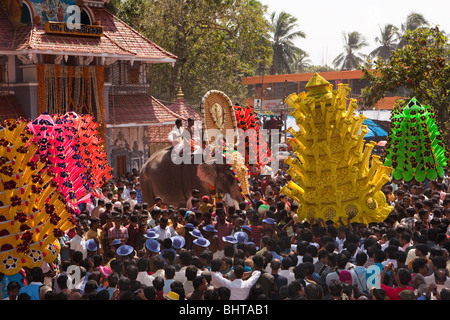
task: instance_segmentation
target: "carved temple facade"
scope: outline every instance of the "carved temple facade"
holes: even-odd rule
[[[109,12],[105,7],[105,0],[0,0],[0,120],[22,116],[33,120],[45,111],[51,114],[72,111],[94,115],[105,137],[109,162],[117,177],[135,168],[139,170],[151,153],[166,145],[167,135],[161,134],[157,137],[156,132],[164,133],[172,128],[176,119],[199,116],[191,107],[186,114],[181,115],[169,108],[152,96],[146,72],[148,65],[158,63],[175,63],[177,57],[155,44]],[[75,28],[71,25],[74,13],[79,23]]]

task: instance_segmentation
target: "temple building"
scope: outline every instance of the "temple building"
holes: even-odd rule
[[[105,0],[0,0],[0,120],[22,116],[33,120],[43,112],[64,114],[68,111],[93,114],[105,139],[109,162],[117,177],[135,168],[139,170],[150,154],[148,133],[150,127],[173,127],[176,118],[188,119],[166,107],[152,95],[146,72],[149,64],[162,63],[175,63],[177,57],[155,44],[105,9]]]

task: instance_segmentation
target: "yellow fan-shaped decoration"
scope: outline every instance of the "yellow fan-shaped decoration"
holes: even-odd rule
[[[392,212],[392,207],[387,204],[384,194],[381,190],[382,186],[390,180],[391,167],[383,166],[378,156],[371,156],[372,150],[376,144],[373,140],[365,144],[364,136],[368,131],[363,122],[367,117],[361,115],[357,116],[353,113],[357,107],[355,99],[346,100],[350,89],[347,84],[339,84],[337,90],[333,90],[333,86],[316,72],[306,86],[308,93],[294,94],[289,95],[285,102],[295,110],[291,114],[295,119],[301,131],[296,132],[291,128],[287,129],[294,137],[288,141],[292,146],[296,156],[288,158],[285,162],[291,167],[288,172],[293,178],[281,191],[297,201],[300,205],[297,213],[300,219],[320,218],[337,222],[341,218],[353,217],[351,221],[365,224],[382,221]]]
[[[22,267],[40,267],[44,260],[51,263],[56,259],[60,249],[58,238],[62,236],[64,231],[67,231],[74,227],[74,220],[71,214],[71,209],[67,206],[64,198],[58,192],[55,184],[45,168],[45,164],[39,161],[33,162],[31,160],[37,149],[37,145],[31,141],[33,134],[26,129],[28,121],[19,119],[6,121],[6,127],[0,127],[0,272],[9,275],[17,274]]]

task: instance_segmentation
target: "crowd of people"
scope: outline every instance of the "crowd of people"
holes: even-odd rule
[[[193,190],[185,208],[178,208],[157,197],[154,205],[150,206],[142,201],[139,182],[139,174],[137,170],[104,185],[102,197],[83,207],[77,219],[77,227],[67,233],[60,239],[61,249],[57,260],[32,269],[25,268],[15,276],[2,275],[0,293],[2,299],[13,300],[450,300],[449,260],[450,242],[450,198],[448,177],[422,183],[408,183],[393,181],[382,188],[387,200],[394,208],[385,221],[364,225],[352,222],[352,216],[338,222],[318,220],[299,220],[296,214],[298,204],[279,191],[291,178],[281,169],[271,176],[253,177],[250,199],[241,202],[238,207],[225,205],[221,198]],[[375,273],[375,282],[369,280],[369,268],[380,271]]]

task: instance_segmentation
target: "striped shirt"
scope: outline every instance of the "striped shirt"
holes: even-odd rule
[[[129,237],[127,228],[121,225],[119,229],[115,227],[110,228],[108,232],[108,237],[111,241],[115,239],[125,239],[125,243]]]

